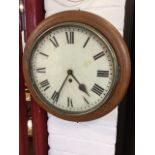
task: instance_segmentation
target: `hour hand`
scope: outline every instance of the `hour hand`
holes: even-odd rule
[[[68,78],[69,74],[67,72],[67,74],[58,92],[57,91],[53,91],[55,92],[53,93],[51,99],[53,99],[53,103],[57,102],[55,103],[57,103],[61,92]]]
[[[72,76],[74,80],[78,83],[79,87],[80,90],[84,92],[89,96],[89,95],[86,88],[85,84],[80,83],[73,73],[73,70],[68,70],[68,74]]]
[[[79,89],[84,92],[89,96],[90,96],[88,93],[88,92],[85,85],[83,84],[79,84]]]

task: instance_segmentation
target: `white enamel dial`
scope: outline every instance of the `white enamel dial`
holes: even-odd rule
[[[44,101],[44,103],[49,105],[59,111],[64,113],[77,114],[81,114],[90,112],[94,110],[106,102],[106,101],[111,94],[113,89],[114,89],[117,77],[117,60],[112,47],[111,47],[109,42],[94,29],[86,25],[77,23],[65,23],[53,27],[49,29],[43,34],[39,37],[34,45],[33,51],[31,57],[30,63],[31,77],[35,91]]]

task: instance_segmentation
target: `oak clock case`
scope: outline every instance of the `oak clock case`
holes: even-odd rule
[[[26,43],[23,60],[23,64],[24,76],[29,89],[33,97],[40,106],[50,113],[60,118],[72,121],[86,121],[95,119],[105,115],[116,107],[120,102],[124,95],[129,83],[130,73],[130,62],[128,50],[121,36],[115,28],[108,22],[104,19],[91,13],[80,11],[66,11],[51,16],[46,19],[40,24],[37,27],[33,32]]]

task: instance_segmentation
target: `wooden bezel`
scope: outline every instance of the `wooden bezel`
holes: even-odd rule
[[[67,120],[79,122],[80,121],[87,121],[99,118],[99,117],[103,116],[108,113],[116,107],[120,102],[125,94],[126,91],[129,84],[131,69],[130,59],[128,50],[126,45],[122,37],[119,33],[114,26],[112,26],[109,22],[102,18],[98,16],[88,12],[80,11],[67,11],[59,13],[58,13],[51,16],[42,21],[35,29],[29,37],[25,47],[23,59],[23,66],[24,76],[28,87],[31,93],[31,94],[38,104],[48,112],[60,118]],[[109,42],[113,48],[115,52],[118,62],[120,75],[115,87],[111,95],[107,101],[101,106],[97,109],[89,113],[84,114],[80,115],[74,115],[61,113],[52,108],[47,104],[45,104],[43,100],[38,96],[33,88],[31,81],[29,67],[29,62],[33,46],[33,44],[37,38],[39,36],[45,31],[51,27],[55,26],[55,25],[63,23],[64,22],[73,22],[82,23],[90,26],[94,28],[100,32]]]

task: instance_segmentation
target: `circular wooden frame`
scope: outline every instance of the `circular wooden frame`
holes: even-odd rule
[[[126,45],[123,39],[119,33],[114,26],[112,26],[109,22],[102,18],[94,14],[82,11],[66,11],[64,12],[58,13],[51,16],[47,18],[38,25],[32,33],[29,38],[26,44],[24,52],[23,61],[23,69],[25,80],[29,89],[31,93],[31,94],[38,104],[48,112],[60,118],[67,120],[79,122],[80,121],[86,121],[95,119],[105,115],[115,108],[120,102],[125,94],[126,91],[129,84],[131,69],[130,59],[128,50]],[[29,66],[29,62],[33,45],[33,44],[37,38],[39,36],[45,31],[51,27],[55,26],[55,25],[63,23],[64,22],[76,22],[85,24],[90,26],[94,28],[100,32],[109,42],[113,48],[115,52],[118,61],[120,74],[119,80],[117,82],[115,88],[112,93],[112,94],[108,100],[96,110],[89,113],[84,114],[80,115],[74,115],[61,113],[50,107],[49,105],[45,104],[43,100],[36,93],[32,85],[30,75]]]

